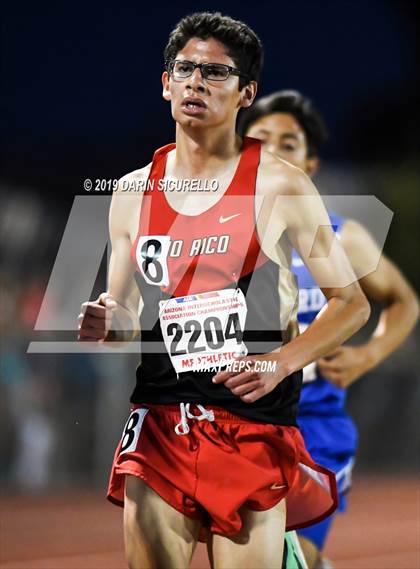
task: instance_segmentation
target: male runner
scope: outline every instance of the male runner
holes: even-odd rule
[[[299,406],[298,422],[308,449],[315,460],[335,472],[340,497],[339,511],[344,511],[346,506],[346,493],[349,489],[357,439],[356,427],[345,409],[346,388],[380,363],[402,343],[415,325],[419,310],[416,295],[399,270],[383,253],[376,270],[360,279],[361,286],[367,296],[384,304],[377,327],[367,343],[356,346],[340,346],[318,361],[316,365],[311,364],[304,369],[304,380]],[[327,129],[321,116],[309,99],[296,91],[285,90],[274,93],[257,101],[240,119],[239,132],[261,139],[269,150],[306,172],[311,177],[319,166],[319,147],[327,140]],[[377,245],[367,230],[356,221],[343,218],[330,212],[331,222],[342,244],[357,275],[366,274],[365,268],[375,266],[380,255]],[[313,322],[325,304],[325,299],[298,254],[294,251],[292,259],[292,269],[296,274],[300,291],[298,318],[301,331]],[[321,555],[335,513],[319,523],[298,531],[309,568],[322,567]]]
[[[344,254],[331,229],[327,213],[312,183],[303,172],[261,149],[261,142],[234,134],[238,109],[250,106],[255,96],[262,58],[261,42],[247,25],[216,13],[199,13],[184,18],[171,33],[165,52],[166,68],[162,77],[164,98],[170,102],[176,126],[176,143],[158,150],[149,165],[126,176],[121,182],[121,191],[113,197],[110,214],[111,255],[108,291],[84,306],[85,314],[80,316],[80,340],[103,341],[110,335],[118,340],[129,340],[136,335],[140,294],[133,278],[137,269],[143,306],[141,317],[142,362],[137,371],[137,384],[131,399],[133,407],[115,456],[108,497],[124,508],[126,556],[130,567],[187,567],[198,539],[206,539],[213,568],[281,567],[282,551],[277,545],[286,527],[294,529],[321,519],[334,510],[334,476],[314,463],[306,451],[295,421],[300,384],[299,370],[341,344],[367,321],[370,309]],[[300,253],[328,298],[324,314],[303,334],[284,346],[280,323],[283,301],[278,292],[279,272],[290,257],[289,241]],[[196,192],[197,185],[216,180],[216,191]],[[147,184],[145,194],[124,189]],[[189,191],[160,191],[176,187]]]

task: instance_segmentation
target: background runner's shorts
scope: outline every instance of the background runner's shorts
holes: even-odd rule
[[[257,511],[268,510],[287,497],[287,530],[301,528],[320,521],[336,509],[337,495],[334,474],[314,463],[305,448],[302,436],[297,428],[254,422],[218,408],[206,409],[182,404],[178,405],[137,405],[133,407],[115,454],[108,491],[108,499],[120,506],[124,505],[125,475],[133,475],[141,479],[175,509],[188,516],[199,520],[204,527],[215,533],[234,535],[240,531],[242,524],[239,510],[242,506]],[[199,539],[205,539],[203,532]]]

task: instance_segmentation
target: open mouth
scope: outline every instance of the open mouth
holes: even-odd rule
[[[205,110],[206,108],[206,104],[200,99],[191,98],[187,98],[183,100],[182,104],[182,108],[188,112],[189,113],[199,113]]]

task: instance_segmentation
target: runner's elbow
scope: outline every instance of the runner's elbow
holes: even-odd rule
[[[415,292],[410,288],[408,301],[407,303],[410,307],[410,314],[412,315],[412,319],[415,325],[419,317],[420,311],[420,306],[419,299]]]
[[[358,328],[362,327],[368,322],[371,312],[371,308],[370,304],[367,299],[361,291],[357,296],[355,303],[355,312],[357,315],[358,324],[359,324]]]

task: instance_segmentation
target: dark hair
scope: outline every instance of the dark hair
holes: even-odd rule
[[[218,12],[203,12],[192,14],[185,17],[178,23],[171,33],[164,53],[165,63],[175,59],[179,51],[183,49],[189,40],[193,38],[198,38],[205,40],[212,38],[216,39],[226,47],[227,53],[232,59],[243,76],[239,77],[239,90],[251,81],[258,81],[263,61],[263,48],[260,40],[250,27],[241,21],[235,20]]]
[[[314,156],[318,155],[319,147],[328,140],[329,133],[323,118],[314,106],[311,100],[297,91],[291,90],[282,90],[265,97],[259,99],[248,109],[243,110],[239,117],[237,128],[238,132],[243,136],[254,122],[267,115],[278,112],[283,113],[292,114],[306,134],[308,149],[308,156]]]

